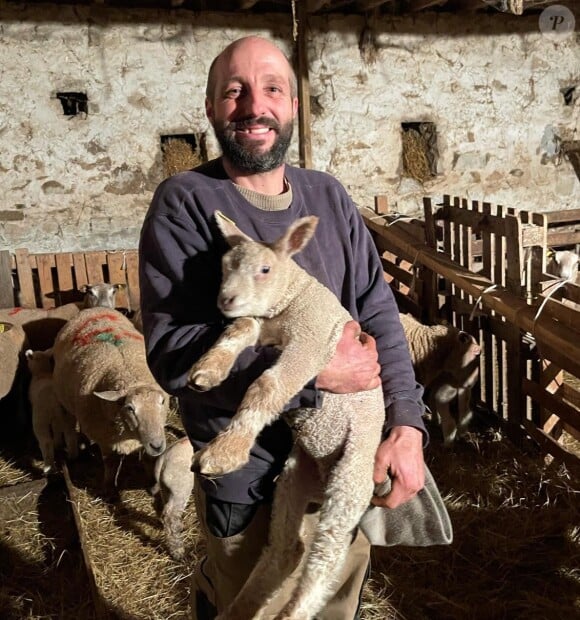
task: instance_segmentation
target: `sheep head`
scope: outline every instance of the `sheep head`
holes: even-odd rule
[[[293,262],[290,258],[305,247],[313,235],[319,219],[314,216],[304,217],[295,221],[280,238],[272,243],[266,243],[255,241],[239,230],[233,222],[217,211],[216,218],[218,226],[231,248],[222,258],[222,281],[218,298],[218,308],[228,318],[247,316],[263,317],[268,315],[272,308],[283,298],[291,280]]]

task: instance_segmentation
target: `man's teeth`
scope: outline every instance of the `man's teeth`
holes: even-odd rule
[[[244,133],[255,134],[263,134],[269,132],[270,128],[266,127],[262,127],[264,128],[247,128],[239,130]]]

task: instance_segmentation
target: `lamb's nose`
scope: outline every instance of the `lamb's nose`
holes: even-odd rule
[[[151,450],[153,454],[160,454],[164,451],[165,445],[166,444],[162,441],[158,442],[160,443],[150,442],[149,445]]]
[[[234,304],[236,299],[236,295],[223,295],[219,297],[219,302],[218,304],[221,309],[227,309],[231,308]]]

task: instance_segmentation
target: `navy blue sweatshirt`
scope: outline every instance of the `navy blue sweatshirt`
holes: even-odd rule
[[[293,198],[289,209],[265,212],[249,203],[228,178],[219,158],[195,169],[169,178],[158,186],[142,228],[139,251],[141,305],[148,362],[155,377],[166,391],[178,397],[184,426],[195,448],[203,446],[228,424],[250,383],[277,359],[278,353],[273,347],[249,347],[240,356],[229,377],[221,386],[205,393],[197,393],[186,387],[188,369],[217,339],[227,324],[216,304],[221,275],[221,257],[228,248],[215,224],[213,213],[219,209],[253,239],[271,242],[280,237],[291,222],[302,216],[315,215],[320,218],[314,237],[294,259],[307,271],[334,292],[366,332],[375,337],[379,355],[386,411],[385,433],[395,426],[405,425],[417,427],[427,436],[422,419],[422,388],[416,383],[408,349],[392,292],[385,281],[378,253],[358,211],[341,184],[329,174],[286,166],[285,175],[292,188]],[[250,461],[243,469],[215,480],[202,482],[207,493],[221,500],[248,504],[271,498],[274,477],[280,472],[291,446],[291,432],[280,419],[263,431],[252,451]],[[312,380],[285,408],[316,407],[322,402]]]

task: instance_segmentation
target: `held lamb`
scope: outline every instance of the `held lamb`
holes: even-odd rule
[[[190,468],[194,451],[191,443],[188,437],[183,437],[170,446],[156,459],[154,468],[155,484],[152,490],[153,495],[161,499],[162,511],[161,515],[167,546],[171,557],[177,560],[183,559],[185,555],[185,549],[183,539],[183,526],[182,517],[192,493],[194,482],[194,475]]]
[[[277,362],[251,384],[229,426],[193,457],[194,470],[208,476],[218,476],[238,469],[248,461],[250,451],[260,431],[279,416],[287,402],[330,361],[350,315],[341,305],[335,295],[296,264],[291,258],[305,246],[313,234],[319,218],[307,217],[298,220],[273,244],[254,242],[218,212],[215,219],[231,248],[224,256],[218,306],[226,317],[235,319],[214,345],[190,370],[189,383],[192,388],[202,391],[218,386],[228,375],[237,356],[246,347],[258,343],[278,346],[282,350]],[[301,566],[296,586],[290,600],[276,618],[281,619],[307,620],[316,616],[331,595],[333,586],[344,562],[353,531],[369,505],[373,492],[373,465],[384,419],[384,408],[382,388],[353,394],[325,394],[322,408],[295,410],[287,417],[295,432],[296,441],[276,486],[268,544],[244,587],[220,619],[243,620],[258,617],[283,581],[298,565],[304,554],[304,545],[300,538],[300,527],[307,505],[312,501],[321,503],[320,516],[312,543]]]
[[[471,402],[471,390],[478,377],[481,348],[473,336],[452,326],[441,325],[425,326],[410,315],[401,314],[400,318],[408,342],[417,381],[424,386],[428,394],[430,407],[441,425],[445,445],[450,446],[458,434],[466,429],[472,417]],[[457,421],[452,412],[452,407],[457,404]]]
[[[55,452],[60,449],[65,448],[69,458],[73,459],[78,456],[78,438],[76,430],[76,419],[62,407],[55,394],[53,378],[53,361],[52,350],[42,351],[33,351],[28,349],[25,354],[31,375],[31,380],[29,386],[29,398],[32,409],[32,422],[33,430],[41,451],[44,463],[43,473],[49,473],[55,470]]]
[[[54,379],[57,396],[66,409],[76,417],[83,433],[100,447],[105,468],[104,487],[106,495],[114,496],[114,454],[125,455],[144,447],[146,453],[156,458],[166,447],[165,426],[168,410],[168,396],[155,381],[147,365],[143,337],[121,313],[113,309],[92,308],[83,310],[60,331],[54,344]]]

